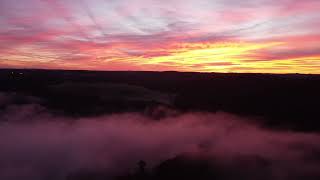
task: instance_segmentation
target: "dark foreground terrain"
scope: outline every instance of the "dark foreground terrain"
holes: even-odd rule
[[[222,180],[256,179],[260,180],[279,179],[320,179],[320,120],[319,116],[320,98],[320,75],[289,74],[285,75],[265,74],[184,73],[178,72],[112,72],[2,69],[0,73],[0,179],[9,180],[104,180],[108,179],[125,180],[215,179]]]
[[[164,107],[184,112],[196,111],[213,112],[220,111],[259,118],[268,125],[277,128],[286,128],[305,131],[320,131],[319,111],[320,103],[320,75],[290,74],[286,75],[264,74],[239,74],[205,73],[159,72],[112,72],[78,71],[34,70],[9,70],[0,70],[0,92],[7,93],[13,93],[17,96],[15,103],[31,103],[23,96],[33,97],[42,106],[52,110],[56,113],[74,117],[93,116],[111,113],[128,112],[144,112],[160,105]],[[161,114],[156,114],[157,118],[161,118]],[[7,104],[1,104],[2,108]]]

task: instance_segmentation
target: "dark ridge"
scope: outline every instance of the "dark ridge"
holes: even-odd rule
[[[54,113],[77,117],[102,115],[110,113],[127,112],[151,112],[154,107],[161,106],[181,112],[190,111],[201,111],[210,112],[223,111],[246,116],[255,116],[270,127],[309,131],[320,131],[319,113],[320,101],[320,75],[288,74],[214,73],[176,72],[172,71],[164,72],[106,71],[56,70],[1,69],[0,74],[0,91],[33,97],[39,99],[38,103]]]

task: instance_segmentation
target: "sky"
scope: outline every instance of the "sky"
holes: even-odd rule
[[[108,70],[159,71],[229,72],[280,73],[305,73],[320,74],[320,0],[176,0],[8,0],[0,0],[0,68],[26,68],[59,69]]]

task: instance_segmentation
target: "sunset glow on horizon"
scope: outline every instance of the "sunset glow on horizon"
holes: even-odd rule
[[[303,73],[320,74],[320,0],[250,0],[246,1],[230,0],[160,0],[15,0],[0,0],[0,68],[34,68],[57,69],[110,70],[156,71],[226,72],[283,73]]]

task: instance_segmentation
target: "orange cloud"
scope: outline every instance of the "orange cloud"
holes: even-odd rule
[[[250,0],[243,2],[236,0],[197,1],[193,0],[187,2],[176,0],[160,1],[131,0],[129,6],[127,1],[95,1],[83,0],[80,4],[73,1],[37,0],[22,0],[18,3],[10,0],[2,0],[0,8],[0,67],[27,68],[76,69],[105,70],[163,70],[217,72],[254,72],[277,73],[320,73],[319,63],[320,59],[319,9],[320,1],[316,0],[285,0],[271,1]]]

